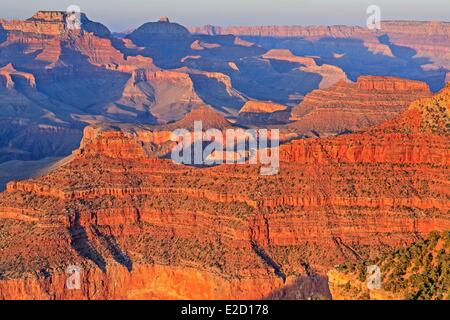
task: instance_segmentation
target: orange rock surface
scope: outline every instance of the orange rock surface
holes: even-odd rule
[[[42,299],[179,298],[183,299],[244,298],[287,298],[330,297],[325,274],[335,264],[374,256],[390,249],[408,244],[433,230],[450,230],[448,175],[450,162],[449,117],[450,86],[436,96],[417,101],[399,117],[363,133],[323,139],[298,140],[280,147],[280,175],[260,177],[257,165],[224,165],[208,168],[186,167],[152,156],[145,141],[157,141],[151,128],[140,126],[125,130],[119,126],[87,129],[82,146],[73,159],[44,177],[26,181],[9,183],[6,192],[0,194],[0,297],[8,299]],[[68,265],[79,265],[82,270],[82,289],[73,291],[65,289],[65,270]],[[209,111],[201,108],[198,112],[202,116]]]
[[[271,113],[279,111],[283,111],[287,110],[285,106],[270,102],[258,101],[248,101],[240,111],[240,113]]]
[[[241,124],[258,124],[262,125],[273,124],[281,124],[289,122],[290,111],[288,110],[286,106],[275,103],[268,101],[247,101],[239,112],[238,122]]]
[[[408,107],[411,102],[419,98],[431,95],[428,86],[423,82],[390,77],[361,76],[356,83],[340,82],[330,88],[315,90],[308,94],[300,104],[292,109],[291,120],[299,120],[290,125],[301,132],[315,131],[323,135],[357,130],[375,125],[392,118]]]

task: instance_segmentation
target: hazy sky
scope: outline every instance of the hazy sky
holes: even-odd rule
[[[139,26],[145,22],[156,20],[161,16],[169,16],[172,20],[188,26],[195,26],[207,24],[220,25],[327,25],[338,24],[361,25],[366,23],[366,9],[370,4],[378,5],[381,9],[382,19],[439,20],[448,22],[450,11],[450,0],[280,0],[68,0],[18,0],[14,1],[0,0],[0,18],[10,19],[15,18],[24,19],[30,17],[36,10],[64,10],[70,5],[77,5],[93,20],[105,23],[112,31],[118,31]]]

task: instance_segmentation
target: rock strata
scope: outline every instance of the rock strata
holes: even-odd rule
[[[330,298],[324,274],[338,263],[369,258],[410,243],[434,230],[450,229],[448,178],[450,142],[448,132],[450,87],[434,97],[419,100],[398,117],[363,133],[324,139],[299,140],[280,147],[280,174],[276,176],[259,176],[258,165],[224,165],[208,168],[197,168],[180,165],[149,155],[144,139],[155,139],[148,127],[135,128],[128,132],[119,127],[87,129],[82,146],[71,161],[40,178],[8,184],[6,192],[0,194],[0,227],[2,254],[0,258],[0,297],[20,299],[81,298],[85,299],[140,298],[241,298],[288,297],[293,289],[304,298]],[[70,292],[64,288],[64,269],[70,264],[82,266],[82,290]]]

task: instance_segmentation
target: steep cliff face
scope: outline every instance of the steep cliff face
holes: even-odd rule
[[[113,48],[108,29],[100,24],[90,21],[84,14],[80,15],[80,29],[69,29],[66,12],[47,12],[41,11],[24,21],[1,21],[0,26],[6,37],[1,44],[0,67],[0,130],[2,134],[0,140],[0,162],[11,160],[36,160],[48,157],[58,157],[68,155],[74,147],[78,146],[82,133],[83,121],[86,117],[85,107],[102,101],[99,94],[95,99],[91,93],[105,86],[101,84],[93,84],[93,79],[102,78],[109,90],[117,88],[126,76],[118,72],[110,72],[101,69],[107,64],[114,62],[127,64],[122,54]],[[84,94],[73,94],[80,91]]]
[[[260,177],[258,165],[225,165],[208,168],[187,167],[149,155],[145,141],[157,141],[156,137],[145,127],[126,130],[119,127],[86,130],[83,144],[72,160],[44,177],[8,184],[6,192],[0,194],[0,243],[3,249],[0,259],[0,298],[79,298],[94,299],[117,298],[287,298],[330,297],[324,274],[338,263],[369,258],[412,242],[434,230],[449,230],[450,223],[447,181],[449,165],[448,113],[449,89],[434,97],[418,101],[398,118],[364,133],[339,137],[292,142],[280,148],[280,175]],[[82,271],[82,289],[73,291],[64,288],[65,270],[68,265],[78,265]]]
[[[387,77],[362,76],[354,83],[340,82],[330,88],[315,90],[306,96],[300,104],[292,109],[291,120],[298,121],[290,125],[301,132],[312,131],[320,135],[333,134],[357,130],[375,125],[392,118],[408,107],[411,102],[422,97],[426,97],[431,94],[427,85],[422,82],[404,79]]]
[[[178,120],[197,106],[205,104],[196,91],[192,80],[189,74],[183,70],[178,71],[174,71],[143,69],[138,69],[132,75],[124,89],[121,99],[115,102],[113,106],[109,111],[113,113],[117,111],[127,113],[130,107],[136,108],[136,115],[137,119],[141,118],[143,123],[151,123],[155,121],[162,123]],[[146,119],[146,115],[150,115],[154,120]]]
[[[37,90],[37,82],[35,76],[31,73],[18,70],[12,63],[0,68],[0,156],[0,163],[11,160],[37,160],[50,155],[56,157],[63,156],[69,154],[71,149],[78,146],[82,133],[79,127],[70,125],[70,113],[77,110],[51,100]]]
[[[77,13],[75,23],[71,24],[71,13],[60,11],[38,11],[30,18],[24,21],[16,20],[8,21],[0,20],[0,23],[4,30],[51,36],[62,37],[70,33],[88,32],[100,37],[108,37],[112,34],[106,27],[99,23],[94,22],[88,19],[84,13]]]
[[[25,21],[0,21],[2,36],[0,62],[0,133],[0,162],[11,160],[37,160],[47,157],[58,157],[67,155],[78,146],[84,125],[107,121],[117,121],[135,123],[154,123],[178,120],[193,108],[204,103],[195,92],[193,82],[187,72],[163,71],[154,64],[152,58],[141,55],[136,47],[129,53],[134,44],[113,37],[105,26],[91,21],[83,14],[79,15],[79,28],[70,27],[67,12],[40,11]]]
[[[262,125],[273,124],[281,124],[289,122],[290,113],[286,106],[280,105],[272,102],[256,101],[248,101],[239,112],[238,122],[242,124],[258,124]]]

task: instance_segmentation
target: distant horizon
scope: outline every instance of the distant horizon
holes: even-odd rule
[[[152,0],[142,3],[138,0],[119,1],[115,0],[99,0],[94,2],[86,0],[63,0],[56,2],[49,0],[22,0],[20,4],[8,2],[0,2],[0,18],[8,20],[24,20],[30,17],[37,11],[64,11],[69,5],[78,5],[85,14],[93,21],[99,22],[105,25],[113,32],[121,32],[139,27],[144,23],[158,20],[160,16],[168,16],[170,20],[190,28],[208,25],[224,27],[237,26],[331,26],[335,25],[358,26],[364,26],[368,16],[366,12],[367,7],[371,5],[378,5],[381,10],[381,21],[449,22],[450,0],[429,0],[426,4],[419,0],[360,0],[356,3],[352,0],[340,0],[336,1],[324,0],[248,0],[244,2],[237,0],[217,0],[213,2],[205,0],[173,0],[169,1],[159,0]]]
[[[274,26],[279,27],[321,27],[343,26],[352,27],[365,27],[361,24],[358,25],[354,24],[327,24],[329,25],[321,24],[311,24],[307,25],[301,24],[265,24],[243,25],[233,24],[235,25],[204,24],[200,25],[185,25],[166,16],[162,16],[154,20],[142,22],[144,23],[153,22],[157,22],[163,17],[169,18],[170,22],[179,24],[187,28],[199,28],[208,26],[215,27],[227,28],[238,27],[270,27]],[[406,22],[429,23],[450,23],[450,20],[421,20],[399,19],[388,19],[384,20],[381,20],[381,23],[392,22]],[[87,12],[80,12],[86,15],[89,20],[99,23],[103,24],[113,33],[119,34],[131,30],[135,30],[141,26],[132,27],[121,30],[116,30],[112,29],[101,21],[92,19]],[[35,12],[64,12],[66,11],[60,10],[38,10]],[[25,20],[33,17],[31,16],[23,19],[14,18],[6,20]],[[0,16],[0,20],[5,19]]]

